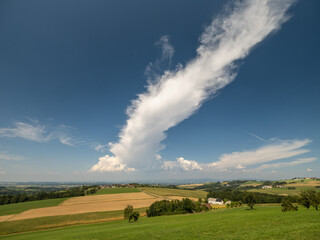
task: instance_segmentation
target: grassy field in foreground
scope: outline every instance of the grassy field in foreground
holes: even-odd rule
[[[139,188],[143,191],[147,193],[153,194],[161,196],[177,196],[193,198],[206,198],[208,193],[209,192],[207,192],[200,190],[184,190],[178,189],[160,188]]]
[[[35,201],[26,202],[16,203],[12,204],[0,205],[0,216],[15,214],[23,212],[27,210],[38,208],[49,207],[58,205],[67,199],[68,198],[60,198],[56,199],[51,199]]]
[[[140,190],[136,188],[105,188],[101,189],[96,193],[93,195],[109,194],[127,193],[138,192],[140,192]]]
[[[24,232],[62,227],[79,224],[84,224],[102,222],[114,220],[119,219],[123,219],[123,210],[118,210],[120,211],[99,212],[79,214],[58,216],[45,217],[22,220],[4,222],[0,222],[0,235],[10,234],[15,233]],[[140,208],[135,210],[141,213],[145,213],[147,208]]]
[[[49,239],[62,240],[75,239],[79,240],[90,239],[100,240],[105,239],[207,239],[233,239],[237,240],[246,239],[292,239],[307,240],[319,239],[320,233],[320,213],[312,209],[308,211],[301,208],[296,212],[281,212],[281,207],[256,207],[256,210],[246,210],[246,208],[240,208],[225,210],[219,210],[206,213],[196,214],[166,216],[149,218],[145,217],[140,219],[138,223],[129,223],[125,220],[104,223],[76,226],[22,234],[0,237],[0,239],[10,239],[21,240],[38,239],[42,240]]]
[[[279,194],[286,195],[291,195],[289,196],[299,195],[302,191],[310,189],[311,190],[320,191],[320,189],[313,186],[295,186],[296,189],[280,188],[262,189],[252,189],[247,191],[252,192],[258,192],[263,193],[274,194],[281,195]]]

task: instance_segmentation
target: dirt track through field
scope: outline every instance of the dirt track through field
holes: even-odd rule
[[[130,193],[114,194],[110,194],[91,196],[75,197],[67,200],[58,206],[41,208],[37,209],[31,209],[11,217],[4,221],[10,221],[42,217],[62,215],[79,214],[79,213],[98,212],[109,211],[122,210],[129,204],[136,208],[147,207],[156,201],[160,199],[141,192],[142,193]]]

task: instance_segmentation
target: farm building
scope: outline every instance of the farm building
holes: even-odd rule
[[[266,185],[261,187],[263,188],[261,189],[271,189],[273,187],[270,185]]]
[[[223,205],[224,204],[222,199],[216,198],[208,198],[208,203],[211,204],[216,204]]]

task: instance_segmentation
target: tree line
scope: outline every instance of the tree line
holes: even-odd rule
[[[180,202],[180,200],[165,200],[157,201],[150,205],[149,210],[148,208],[146,212],[148,217],[166,215],[183,214],[187,213],[202,212],[207,211],[210,209],[205,205],[198,201],[198,202],[193,201],[187,198],[183,198]]]
[[[95,185],[91,185],[89,186],[84,186],[72,188],[61,191],[48,192],[42,191],[38,193],[34,194],[27,194],[27,193],[12,195],[11,194],[5,195],[0,195],[0,205],[10,204],[15,203],[31,201],[50,199],[62,198],[79,196],[83,196],[92,194],[96,193],[99,189],[99,186]]]
[[[292,202],[297,202],[299,197],[295,196],[291,196],[287,197],[279,195],[268,194],[266,193],[252,192],[242,191],[234,189],[225,189],[223,190],[212,190],[208,192],[207,198],[211,197],[223,199],[223,200],[240,201],[244,203],[248,202],[247,201],[246,199],[248,195],[252,196],[254,198],[255,202],[260,204],[263,203],[281,203],[284,198],[288,198]]]

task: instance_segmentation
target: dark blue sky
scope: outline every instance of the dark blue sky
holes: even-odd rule
[[[196,56],[196,50],[199,45],[199,38],[205,28],[223,9],[225,1],[192,1],[178,0],[152,1],[148,0],[128,1],[85,1],[81,0],[53,1],[43,0],[19,1],[2,0],[0,5],[0,127],[2,134],[0,141],[0,181],[27,180],[108,180],[128,176],[87,172],[104,153],[94,150],[97,145],[117,141],[119,132],[127,118],[125,111],[137,94],[144,92],[147,81],[144,73],[148,64],[161,58],[161,47],[156,44],[162,36],[168,35],[175,51],[170,68],[180,63],[184,65]],[[174,161],[178,156],[204,164],[216,161],[224,154],[252,150],[274,143],[269,139],[292,140],[311,139],[310,143],[303,148],[311,151],[296,157],[284,159],[289,162],[299,158],[319,158],[320,136],[320,60],[320,2],[316,0],[299,0],[289,11],[292,17],[276,32],[257,45],[249,55],[238,63],[238,74],[234,81],[209,99],[195,114],[167,132],[167,137],[164,141],[166,148],[160,152],[163,160]],[[263,172],[231,174],[227,177],[285,178],[296,176],[319,176],[320,164],[316,161],[293,166],[288,169],[267,169]],[[17,122],[44,129],[40,139],[17,133]],[[222,178],[218,173],[207,177]],[[161,172],[156,178],[160,178],[166,174]],[[148,172],[141,179],[149,177]],[[189,177],[180,173],[179,177]]]

